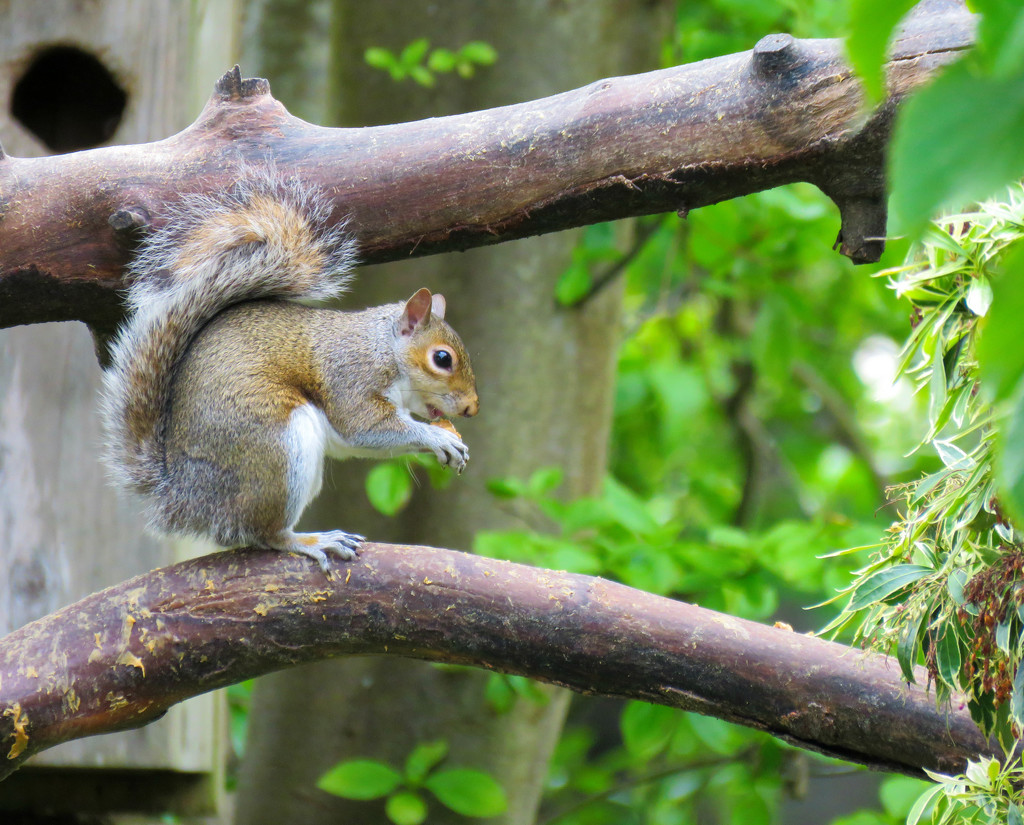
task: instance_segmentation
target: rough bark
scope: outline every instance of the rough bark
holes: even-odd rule
[[[943,711],[922,687],[902,683],[896,662],[819,639],[727,616],[596,578],[528,567],[437,548],[368,544],[357,561],[339,568],[332,582],[306,560],[272,551],[230,550],[157,570],[103,591],[15,631],[0,642],[0,777],[6,776],[31,755],[62,741],[146,724],[185,698],[280,668],[333,656],[381,653],[481,667],[535,678],[586,693],[639,699],[712,715],[769,732],[794,744],[883,770],[920,775],[923,768],[945,772],[962,771],[967,758],[992,751],[959,701]]]
[[[897,102],[973,42],[973,18],[957,3],[932,0],[909,20],[892,50],[888,66],[889,99],[868,118],[862,113],[860,85],[844,61],[839,40],[796,40],[786,35],[770,35],[746,52],[646,74],[600,80],[588,86],[540,100],[473,113],[363,129],[326,129],[302,122],[271,97],[266,81],[226,74],[198,120],[184,132],[157,143],[99,149],[53,157],[21,159],[0,155],[0,327],[49,320],[83,320],[101,332],[117,324],[122,271],[138,229],[160,224],[179,192],[225,188],[242,158],[253,164],[272,157],[280,171],[322,185],[336,199],[338,220],[348,217],[356,229],[366,263],[479,246],[611,219],[696,207],[796,181],[812,181],[836,202],[842,215],[841,246],[854,261],[878,260],[885,228],[883,153]]]

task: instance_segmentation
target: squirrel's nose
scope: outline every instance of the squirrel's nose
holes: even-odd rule
[[[460,415],[464,417],[471,417],[476,415],[479,409],[479,400],[476,396],[461,410]]]

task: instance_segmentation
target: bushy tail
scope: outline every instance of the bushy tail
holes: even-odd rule
[[[186,196],[174,209],[166,226],[148,238],[128,269],[128,303],[132,314],[112,347],[112,363],[104,375],[103,412],[107,441],[105,460],[118,484],[143,494],[153,491],[164,475],[164,441],[174,369],[194,337],[215,314],[237,302],[266,297],[309,300],[326,299],[338,295],[346,286],[355,256],[355,244],[340,225],[328,228],[331,206],[323,195],[297,182],[280,180],[274,173],[247,172],[231,191],[220,197]]]

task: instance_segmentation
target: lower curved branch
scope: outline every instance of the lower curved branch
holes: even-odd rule
[[[798,745],[881,769],[921,775],[923,768],[945,772],[961,771],[967,758],[993,751],[963,709],[936,710],[933,694],[900,681],[899,670],[891,661],[823,640],[731,617],[596,578],[523,566],[443,549],[370,543],[330,581],[309,561],[273,551],[229,550],[160,569],[106,589],[17,630],[0,641],[0,779],[9,774],[34,753],[75,738],[145,725],[182,699],[298,663],[342,655],[382,653],[477,666],[537,678],[581,692],[639,699],[712,715],[766,731]]]

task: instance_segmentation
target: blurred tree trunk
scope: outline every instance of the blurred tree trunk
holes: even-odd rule
[[[604,472],[617,338],[619,292],[611,288],[581,309],[560,309],[554,299],[554,285],[569,263],[579,232],[566,232],[469,252],[366,268],[344,305],[355,307],[403,299],[423,285],[447,295],[450,320],[468,345],[482,398],[479,417],[458,425],[473,454],[467,471],[444,490],[433,490],[423,478],[407,509],[389,520],[371,510],[362,487],[368,465],[352,462],[330,465],[325,490],[306,524],[350,528],[376,539],[470,549],[477,530],[507,527],[515,522],[484,489],[488,479],[501,476],[526,476],[542,466],[557,465],[564,470],[566,496],[597,492]],[[240,779],[237,823],[386,822],[382,803],[345,802],[315,789],[316,779],[339,760],[377,757],[399,768],[416,743],[444,739],[452,746],[447,765],[487,769],[507,789],[510,804],[503,823],[532,823],[568,702],[567,692],[543,686],[543,699],[518,698],[510,710],[496,711],[485,699],[486,674],[405,661],[368,658],[321,663],[266,677],[255,686],[248,747]],[[331,20],[331,60],[326,125],[359,126],[411,120],[513,103],[571,89],[602,77],[653,69],[667,6],[647,0],[519,0],[450,0],[444,3],[334,1]],[[457,49],[473,39],[490,43],[499,54],[496,65],[479,69],[472,79],[440,74],[431,90],[368,68],[362,57],[367,48],[377,46],[396,53],[421,36],[437,47]],[[466,822],[465,818],[431,803],[430,823]]]

